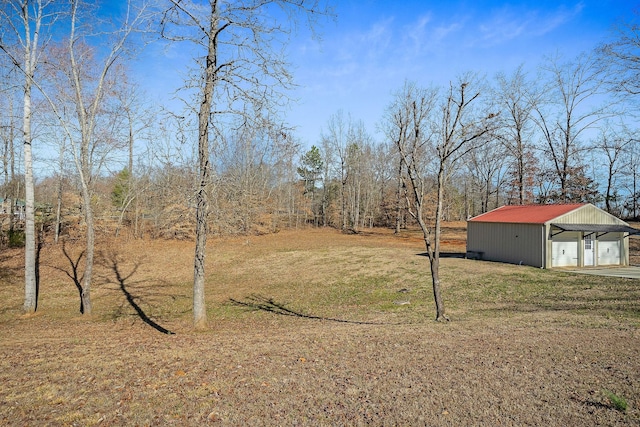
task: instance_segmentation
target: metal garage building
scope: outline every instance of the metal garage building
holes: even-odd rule
[[[468,220],[467,237],[467,256],[487,260],[528,265],[544,268],[557,267],[585,267],[629,264],[628,237],[633,234],[640,234],[640,230],[633,229],[625,222],[589,203],[581,204],[547,205],[526,205],[504,206]]]

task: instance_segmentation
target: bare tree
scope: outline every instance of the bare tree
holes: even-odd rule
[[[9,61],[5,61],[6,56],[0,56],[0,112],[0,136],[2,156],[2,181],[0,195],[2,202],[0,206],[0,213],[5,213],[8,220],[8,236],[10,243],[14,235],[15,218],[13,212],[13,207],[19,195],[19,181],[17,175],[16,164],[17,160],[16,153],[16,143],[18,142],[20,126],[19,113],[16,109],[17,105],[16,99],[19,95],[18,85],[15,65]],[[0,222],[0,246],[4,238],[4,218]]]
[[[532,92],[532,85],[527,79],[521,65],[509,78],[500,72],[496,77],[498,87],[494,91],[495,106],[501,111],[500,118],[500,127],[497,134],[499,140],[507,150],[509,157],[513,159],[513,180],[517,190],[517,200],[520,205],[528,201],[527,193],[531,193],[527,186],[526,177],[532,167],[527,160],[531,158],[533,134],[532,130],[533,124],[532,115],[535,103],[535,96]]]
[[[218,149],[218,159],[216,163],[217,215],[218,229],[230,232],[247,234],[256,231],[272,231],[275,224],[275,217],[279,209],[276,202],[276,189],[280,173],[279,168],[283,155],[287,150],[287,144],[282,142],[282,135],[288,133],[288,129],[265,122],[263,127],[240,125],[223,137],[223,143]]]
[[[411,83],[405,83],[404,87],[397,95],[388,110],[386,118],[387,124],[386,129],[388,137],[394,141],[401,158],[401,163],[406,173],[401,175],[409,212],[418,223],[422,231],[430,262],[433,292],[436,306],[436,320],[441,321],[448,320],[441,295],[438,259],[434,254],[440,247],[432,242],[432,227],[424,217],[429,202],[428,195],[430,179],[427,175],[429,152],[433,152],[434,144],[434,130],[431,126],[431,116],[436,108],[438,92],[436,89],[422,89]]]
[[[25,175],[25,299],[23,309],[26,313],[34,313],[37,308],[37,288],[35,218],[35,195],[33,171],[32,137],[32,92],[35,84],[36,70],[41,60],[42,54],[43,41],[48,37],[48,31],[57,19],[58,13],[53,10],[54,0],[14,0],[3,2],[0,11],[0,19],[4,28],[11,30],[0,33],[0,50],[7,54],[13,63],[20,71],[24,79],[23,104],[23,136]]]
[[[331,224],[332,210],[332,205],[335,198],[335,190],[333,168],[334,166],[335,156],[333,147],[328,138],[321,138],[322,170],[322,184],[321,209],[322,225],[325,227]]]
[[[395,176],[396,178],[396,188],[395,219],[395,228],[394,232],[397,236],[399,234],[402,228],[404,223],[403,219],[404,205],[405,200],[404,193],[405,169],[405,164],[401,156],[397,161],[397,168]]]
[[[503,186],[505,165],[508,159],[506,147],[495,140],[487,143],[475,150],[471,151],[465,160],[465,164],[473,186],[472,191],[476,196],[480,197],[480,212],[473,212],[473,214],[483,213],[495,208],[499,203],[500,188]],[[492,197],[495,193],[495,203],[492,204]]]
[[[62,224],[62,210],[64,186],[64,171],[66,163],[65,155],[66,149],[66,134],[60,139],[57,166],[58,171],[56,195],[56,210],[55,219],[54,240],[57,245],[58,244],[61,232]]]
[[[361,216],[364,207],[364,203],[368,198],[366,174],[365,166],[369,156],[371,143],[370,137],[366,130],[363,122],[361,120],[353,122],[349,127],[348,136],[348,141],[346,153],[346,180],[347,184],[346,188],[347,204],[349,223],[353,231],[357,232],[360,226]]]
[[[329,118],[326,131],[322,133],[322,145],[326,147],[325,151],[334,154],[337,165],[332,162],[326,162],[329,168],[334,167],[334,176],[336,176],[340,184],[341,220],[341,230],[345,232],[348,226],[347,205],[347,195],[348,169],[347,165],[349,145],[349,135],[351,132],[351,117],[345,117],[344,111],[340,110]]]
[[[437,321],[448,321],[442,297],[439,271],[441,227],[446,184],[457,162],[484,140],[491,130],[490,125],[496,115],[483,115],[473,109],[479,101],[480,92],[472,91],[473,85],[466,79],[461,79],[455,87],[452,83],[444,96],[444,100],[440,101],[440,92],[435,89],[422,89],[411,83],[406,83],[402,91],[397,94],[387,113],[387,136],[394,140],[403,163],[406,167],[406,176],[404,184],[410,214],[418,223],[422,231],[430,266]]]
[[[640,187],[639,183],[640,177],[640,139],[634,138],[631,142],[625,156],[625,162],[628,166],[625,176],[627,177],[625,186],[629,195],[625,201],[624,206],[627,216],[632,219],[638,220],[640,216]]]
[[[272,0],[247,0],[232,2],[209,0],[206,6],[201,2],[189,0],[170,0],[162,21],[162,35],[169,40],[187,42],[196,46],[203,55],[197,66],[193,87],[197,88],[196,96],[198,108],[198,183],[196,191],[196,246],[194,260],[193,310],[195,329],[207,328],[205,297],[205,263],[211,168],[210,138],[222,134],[220,127],[228,115],[238,115],[250,123],[259,116],[266,117],[287,100],[282,91],[292,86],[292,78],[288,70],[283,50],[297,13],[301,14],[311,21],[324,12],[317,0],[304,1]]]
[[[624,127],[617,131],[613,129],[609,126],[605,126],[600,132],[595,144],[595,149],[604,155],[606,171],[605,207],[608,212],[618,216],[622,214],[619,204],[621,197],[619,193],[619,180],[625,176],[624,172],[630,170],[631,165],[625,162],[628,158],[627,153],[629,149],[633,147],[635,139],[631,133]]]
[[[83,314],[92,315],[92,306],[90,292],[93,275],[95,238],[94,213],[92,204],[94,177],[116,142],[111,135],[113,116],[107,115],[107,122],[102,122],[104,115],[106,102],[105,97],[118,81],[111,74],[117,62],[121,60],[128,41],[146,19],[147,6],[144,2],[134,5],[133,1],[129,1],[121,21],[98,23],[86,9],[88,5],[78,0],[71,0],[70,5],[68,42],[58,50],[57,63],[52,64],[59,76],[66,78],[67,86],[61,86],[58,92],[59,100],[55,102],[51,96],[46,96],[50,107],[66,135],[79,180],[83,204],[83,211],[86,228],[86,243],[84,271],[80,288],[81,310]],[[90,23],[101,26],[99,32],[102,37],[99,41],[105,55],[98,55],[97,50],[87,43],[91,38]]]
[[[372,176],[371,185],[376,187],[371,189],[372,195],[372,200],[370,206],[371,211],[371,216],[368,220],[370,226],[379,225],[387,227],[400,225],[400,221],[397,220],[401,212],[397,203],[396,192],[396,179],[397,150],[392,142],[388,141],[384,141],[379,143],[373,143],[368,149],[372,152],[367,156],[369,159],[367,169]]]
[[[583,156],[586,147],[582,137],[587,130],[592,128],[601,120],[611,115],[612,102],[600,103],[598,98],[605,92],[602,76],[602,66],[595,56],[582,54],[573,60],[562,64],[559,57],[549,58],[543,67],[548,79],[544,90],[547,95],[546,99],[536,102],[534,120],[541,132],[546,145],[545,150],[553,166],[553,170],[559,184],[557,201],[564,203],[581,199],[575,192],[584,184],[580,182],[584,177],[585,166]]]
[[[608,76],[607,80],[616,92],[634,95],[640,95],[640,10],[635,10],[630,18],[616,26],[614,36],[614,40],[601,46],[598,51],[604,63],[608,63]]]
[[[134,236],[138,237],[138,209],[137,204],[139,195],[143,190],[137,173],[134,167],[134,148],[136,144],[152,126],[155,116],[153,109],[143,101],[144,95],[130,77],[130,72],[118,63],[118,85],[114,94],[116,100],[113,113],[114,117],[120,117],[122,122],[118,124],[118,128],[124,130],[123,138],[126,142],[128,152],[126,169],[127,181],[122,188],[127,190],[121,199],[118,207],[120,212],[116,234],[117,236],[131,205],[134,212],[133,231]],[[119,129],[113,129],[116,133]]]

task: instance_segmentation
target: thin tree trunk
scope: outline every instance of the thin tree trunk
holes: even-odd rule
[[[57,245],[61,231],[61,216],[62,196],[63,188],[62,179],[61,175],[58,180],[57,197],[56,211],[55,228],[55,233],[54,240]]]
[[[434,299],[436,306],[436,321],[449,321],[449,318],[446,316],[444,304],[442,299],[439,272],[440,250],[441,225],[443,213],[444,185],[445,181],[444,170],[441,165],[438,175],[438,193],[435,220],[435,232],[434,239],[435,241],[434,256],[430,258],[430,263],[432,276]]]
[[[525,185],[524,181],[525,177],[524,170],[525,165],[524,164],[524,150],[522,146],[521,137],[518,131],[518,153],[519,153],[517,161],[518,163],[518,176],[519,204],[523,205],[525,201]]]
[[[398,174],[398,182],[396,196],[396,213],[395,230],[395,234],[399,234],[401,229],[401,204],[403,199],[402,194],[403,181],[402,176],[403,162],[401,159],[399,163]]]
[[[344,172],[342,172],[341,175],[341,215],[342,219],[341,228],[342,231],[346,231],[348,222],[347,215],[347,208],[346,203],[347,205],[346,194],[346,184],[347,184]],[[344,162],[341,165],[342,170],[344,171]]]
[[[57,245],[61,231],[61,212],[63,189],[63,176],[64,154],[64,142],[61,146],[59,156],[59,162],[60,174],[58,178],[57,187],[57,201],[56,212],[55,229],[55,233],[54,240]]]
[[[429,261],[432,281],[432,287],[436,309],[436,321],[450,321],[445,312],[444,302],[442,298],[441,285],[439,275],[440,247],[441,224],[442,218],[444,190],[444,170],[441,168],[438,175],[438,199],[436,207],[436,211],[434,229],[434,238],[432,244],[429,232],[429,227],[424,220],[422,213],[422,196],[416,197],[416,214],[415,216],[422,231]],[[412,178],[412,184],[417,184],[417,181]]]
[[[634,219],[638,219],[638,200],[637,179],[637,175],[634,170],[633,177],[633,191],[632,196],[633,204],[632,202],[633,210],[633,217]]]
[[[353,228],[355,232],[358,232],[359,223],[360,219],[360,206],[361,190],[361,186],[359,182],[356,185],[355,203],[354,210],[354,221]]]

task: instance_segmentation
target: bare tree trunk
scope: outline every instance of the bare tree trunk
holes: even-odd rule
[[[78,0],[71,0],[70,9],[70,31],[67,49],[68,59],[61,59],[58,65],[60,71],[68,73],[73,93],[73,102],[75,109],[75,118],[70,120],[77,121],[80,134],[76,137],[70,128],[68,119],[59,111],[55,103],[48,97],[50,105],[55,112],[69,139],[74,160],[80,181],[86,230],[86,250],[85,267],[81,287],[81,299],[83,314],[88,316],[92,314],[91,287],[95,248],[95,229],[92,199],[94,186],[93,177],[99,167],[93,163],[93,154],[98,143],[105,142],[96,136],[96,128],[105,96],[109,92],[107,76],[118,59],[127,39],[140,23],[145,9],[144,5],[136,12],[135,16],[127,16],[117,32],[117,38],[113,39],[113,44],[107,49],[101,65],[95,68],[97,77],[89,83],[85,80],[85,74],[92,65],[84,61],[91,48],[78,41],[83,39],[83,34],[79,34],[76,30],[84,28],[80,20],[82,2]]]
[[[24,119],[23,128],[25,175],[25,297],[23,309],[25,313],[32,313],[36,311],[37,307],[36,259],[35,228],[35,211],[32,148],[31,131],[31,90],[32,84],[31,79],[33,74],[29,68],[25,83],[24,102]],[[30,51],[25,52],[25,64],[32,62]]]
[[[272,42],[284,42],[289,33],[285,20],[276,21],[264,18],[264,7],[280,7],[284,10],[297,10],[306,14],[309,23],[313,23],[315,15],[323,13],[317,2],[279,0],[238,2],[223,2],[219,0],[209,0],[206,8],[203,1],[171,0],[169,6],[162,14],[162,36],[169,40],[192,43],[206,52],[204,64],[198,60],[201,65],[199,80],[204,82],[198,89],[200,100],[198,115],[198,187],[196,191],[196,244],[194,262],[193,312],[195,329],[205,328],[207,322],[205,302],[205,263],[207,232],[207,220],[210,198],[208,191],[211,187],[210,178],[209,144],[210,128],[219,122],[217,117],[236,117],[247,123],[255,123],[258,118],[271,117],[277,102],[273,101],[272,94],[282,99],[276,88],[291,88],[291,79],[280,49],[272,49]],[[216,105],[222,106],[218,112],[214,107],[214,96]],[[226,48],[218,51],[219,42]],[[186,85],[193,89],[192,81]]]
[[[63,141],[60,147],[58,168],[59,166],[59,174],[57,182],[57,195],[56,212],[55,225],[54,240],[57,245],[61,231],[61,213],[63,190],[63,179],[64,157],[65,145]]]
[[[437,321],[448,321],[442,299],[439,273],[441,226],[443,218],[444,192],[447,179],[447,172],[451,171],[456,162],[476,147],[482,137],[489,132],[487,120],[496,116],[491,114],[486,118],[471,115],[469,104],[480,96],[479,92],[467,99],[467,82],[461,79],[459,93],[455,93],[451,84],[446,100],[435,110],[437,90],[423,90],[410,83],[405,84],[403,91],[399,92],[387,115],[389,126],[387,132],[396,145],[401,161],[400,171],[405,167],[406,175],[402,174],[403,188],[409,214],[419,223],[429,258]],[[434,158],[432,165],[438,169],[436,188],[437,200],[436,205],[435,220],[428,223],[424,218],[426,207],[425,193],[429,190],[429,177],[424,174],[425,162],[429,162]],[[438,111],[438,115],[434,115],[433,111]]]
[[[62,176],[60,176],[58,180],[56,210],[55,229],[54,240],[56,244],[59,242],[59,237],[61,233],[61,217],[62,195],[63,191]]]
[[[213,101],[214,82],[217,60],[217,45],[218,19],[217,2],[213,1],[211,5],[210,27],[205,72],[205,83],[202,94],[202,100],[198,116],[199,122],[198,151],[199,173],[199,186],[196,193],[196,243],[194,263],[193,307],[194,325],[195,329],[207,329],[207,318],[205,296],[205,265],[207,234],[207,220],[209,205],[207,189],[210,174],[209,153],[209,118]]]
[[[395,230],[395,234],[399,234],[401,230],[401,211],[402,207],[401,206],[403,198],[402,196],[403,178],[402,180],[403,166],[403,162],[401,158],[400,160],[398,170],[398,177],[397,175],[398,182],[396,194],[396,211]]]
[[[361,184],[359,180],[356,184],[355,200],[354,213],[354,217],[353,228],[355,232],[358,232],[359,223],[360,219],[360,214]],[[360,179],[360,176],[358,176],[358,179]]]
[[[441,232],[441,225],[443,213],[444,188],[445,184],[445,173],[442,162],[438,175],[437,202],[435,219],[434,242],[434,247],[433,256],[430,255],[430,261],[432,276],[434,300],[436,305],[436,321],[448,321],[449,319],[446,315],[444,305],[442,298],[439,274],[440,248]]]
[[[520,155],[517,159],[517,168],[518,168],[517,172],[518,184],[519,204],[524,206],[525,200],[525,182],[524,184],[525,176],[525,172],[524,155]],[[524,153],[524,149],[521,141],[519,141],[518,150],[520,153]]]
[[[637,220],[638,218],[638,199],[637,194],[638,196],[637,181],[638,181],[637,176],[635,169],[634,169],[633,173],[632,184],[632,215],[633,219]]]
[[[23,118],[23,130],[25,177],[25,299],[23,308],[26,314],[36,312],[37,305],[36,251],[35,234],[35,194],[33,174],[32,145],[31,120],[32,116],[31,101],[33,81],[37,57],[38,41],[39,30],[41,21],[41,15],[36,16],[36,25],[32,40],[31,35],[29,7],[27,3],[22,11],[26,39],[24,46],[24,56],[23,71],[25,76]]]
[[[341,229],[343,232],[347,230],[348,221],[347,214],[346,185],[347,183],[344,171],[344,162],[341,162],[341,171],[342,169],[341,178]]]
[[[411,166],[407,167],[414,194],[415,208],[414,216],[418,223],[422,231],[426,249],[429,260],[432,283],[432,288],[436,310],[436,321],[443,322],[451,320],[446,315],[441,289],[441,284],[439,274],[440,248],[441,227],[443,207],[445,173],[442,162],[438,173],[437,190],[437,203],[436,208],[435,223],[433,227],[433,243],[431,239],[430,227],[423,218],[424,197],[421,180],[417,173]]]
[[[84,213],[86,232],[86,250],[85,267],[82,279],[81,302],[82,314],[90,316],[92,312],[91,292],[92,274],[94,261],[95,245],[95,235],[93,211],[92,209],[86,209],[86,206],[90,206],[91,200],[91,193],[87,185],[83,181],[82,190],[83,205],[85,206]]]

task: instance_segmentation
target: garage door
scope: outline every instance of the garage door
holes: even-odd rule
[[[578,264],[578,245],[579,237],[578,233],[570,232],[565,232],[553,237],[552,246],[552,267],[577,266]]]
[[[620,242],[619,238],[609,238],[603,237],[600,239],[598,239],[597,245],[598,261],[598,265],[617,265],[621,264],[620,261],[621,250],[620,249]]]

